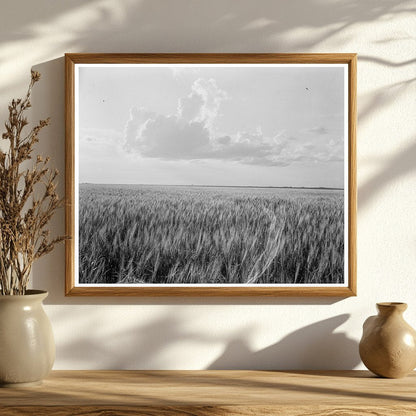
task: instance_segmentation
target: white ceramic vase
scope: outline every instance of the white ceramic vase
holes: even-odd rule
[[[43,308],[42,302],[48,295],[47,291],[33,290],[28,290],[25,295],[12,295],[0,296],[0,386],[5,387],[22,386],[39,384],[48,374],[52,368],[55,357],[55,346],[51,324]]]

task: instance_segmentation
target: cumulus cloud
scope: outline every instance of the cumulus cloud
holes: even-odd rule
[[[130,116],[125,128],[125,149],[130,152],[139,154],[144,157],[157,158],[168,160],[184,160],[211,159],[232,161],[251,165],[274,166],[287,166],[296,162],[307,162],[343,160],[342,140],[329,139],[330,131],[323,126],[312,127],[296,134],[281,131],[271,137],[266,136],[259,127],[255,131],[247,132],[236,132],[225,135],[217,135],[215,129],[215,123],[220,111],[221,103],[229,97],[217,84],[214,79],[206,79],[198,78],[192,85],[190,93],[186,96],[179,99],[175,113],[168,115],[154,113],[142,108],[133,108],[130,112]]]
[[[139,134],[134,142],[134,149],[144,156],[157,158],[174,159],[190,159],[199,158],[203,152],[208,150],[209,142],[209,133],[207,128],[200,122],[188,122],[174,116],[169,116],[159,115],[154,118],[147,119],[145,123],[141,126]]]
[[[328,131],[325,127],[321,126],[318,126],[311,128],[307,130],[307,132],[320,135],[324,135],[328,133]]]
[[[122,152],[122,141],[123,137],[121,133],[115,130],[109,129],[85,128],[81,128],[79,134],[79,139],[80,153],[85,154],[97,154],[97,152],[101,155],[110,155],[114,156],[115,153]]]
[[[136,138],[140,137],[144,127],[147,121],[152,119],[156,117],[156,114],[145,109],[141,107],[140,108],[134,107],[130,110],[130,116],[128,121],[125,127],[125,135],[126,141],[125,146],[128,151],[135,151],[135,146]]]
[[[200,78],[193,83],[190,94],[179,99],[176,114],[168,115],[156,114],[143,108],[131,108],[130,116],[125,128],[125,149],[131,152],[135,152],[147,157],[170,159],[197,159],[205,157],[209,158],[212,151],[211,131],[213,122],[217,116],[221,102],[227,98],[227,94],[217,86],[215,80],[211,79],[206,80]]]
[[[180,99],[178,105],[178,114],[179,118],[183,118],[185,120],[190,121],[197,120],[199,117],[201,109],[204,105],[204,101],[202,96],[193,92],[191,92],[188,96]]]
[[[207,79],[199,78],[192,84],[191,93],[187,96],[180,99],[178,105],[178,117],[191,122],[195,121],[203,123],[206,127],[211,127],[217,116],[220,105],[228,96],[225,91],[218,87],[214,79]]]

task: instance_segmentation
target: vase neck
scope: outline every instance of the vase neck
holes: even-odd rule
[[[396,302],[384,302],[382,303],[377,303],[377,308],[379,312],[379,315],[386,316],[395,315],[400,314],[398,315],[402,315],[405,310],[407,309],[407,305],[406,303]]]

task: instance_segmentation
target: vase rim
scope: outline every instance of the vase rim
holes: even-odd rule
[[[42,290],[30,289],[26,290],[26,291],[24,295],[0,295],[0,302],[3,298],[3,300],[13,300],[17,301],[27,299],[37,299],[41,300],[45,299],[48,295],[48,291]]]
[[[384,311],[388,310],[392,310],[405,311],[406,310],[408,306],[407,303],[401,302],[381,302],[377,303],[378,310],[384,310]]]

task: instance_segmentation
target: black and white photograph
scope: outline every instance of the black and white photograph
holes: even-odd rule
[[[146,63],[142,64],[76,64],[75,69],[75,278],[76,286],[323,286],[348,286],[348,64],[201,64]]]

